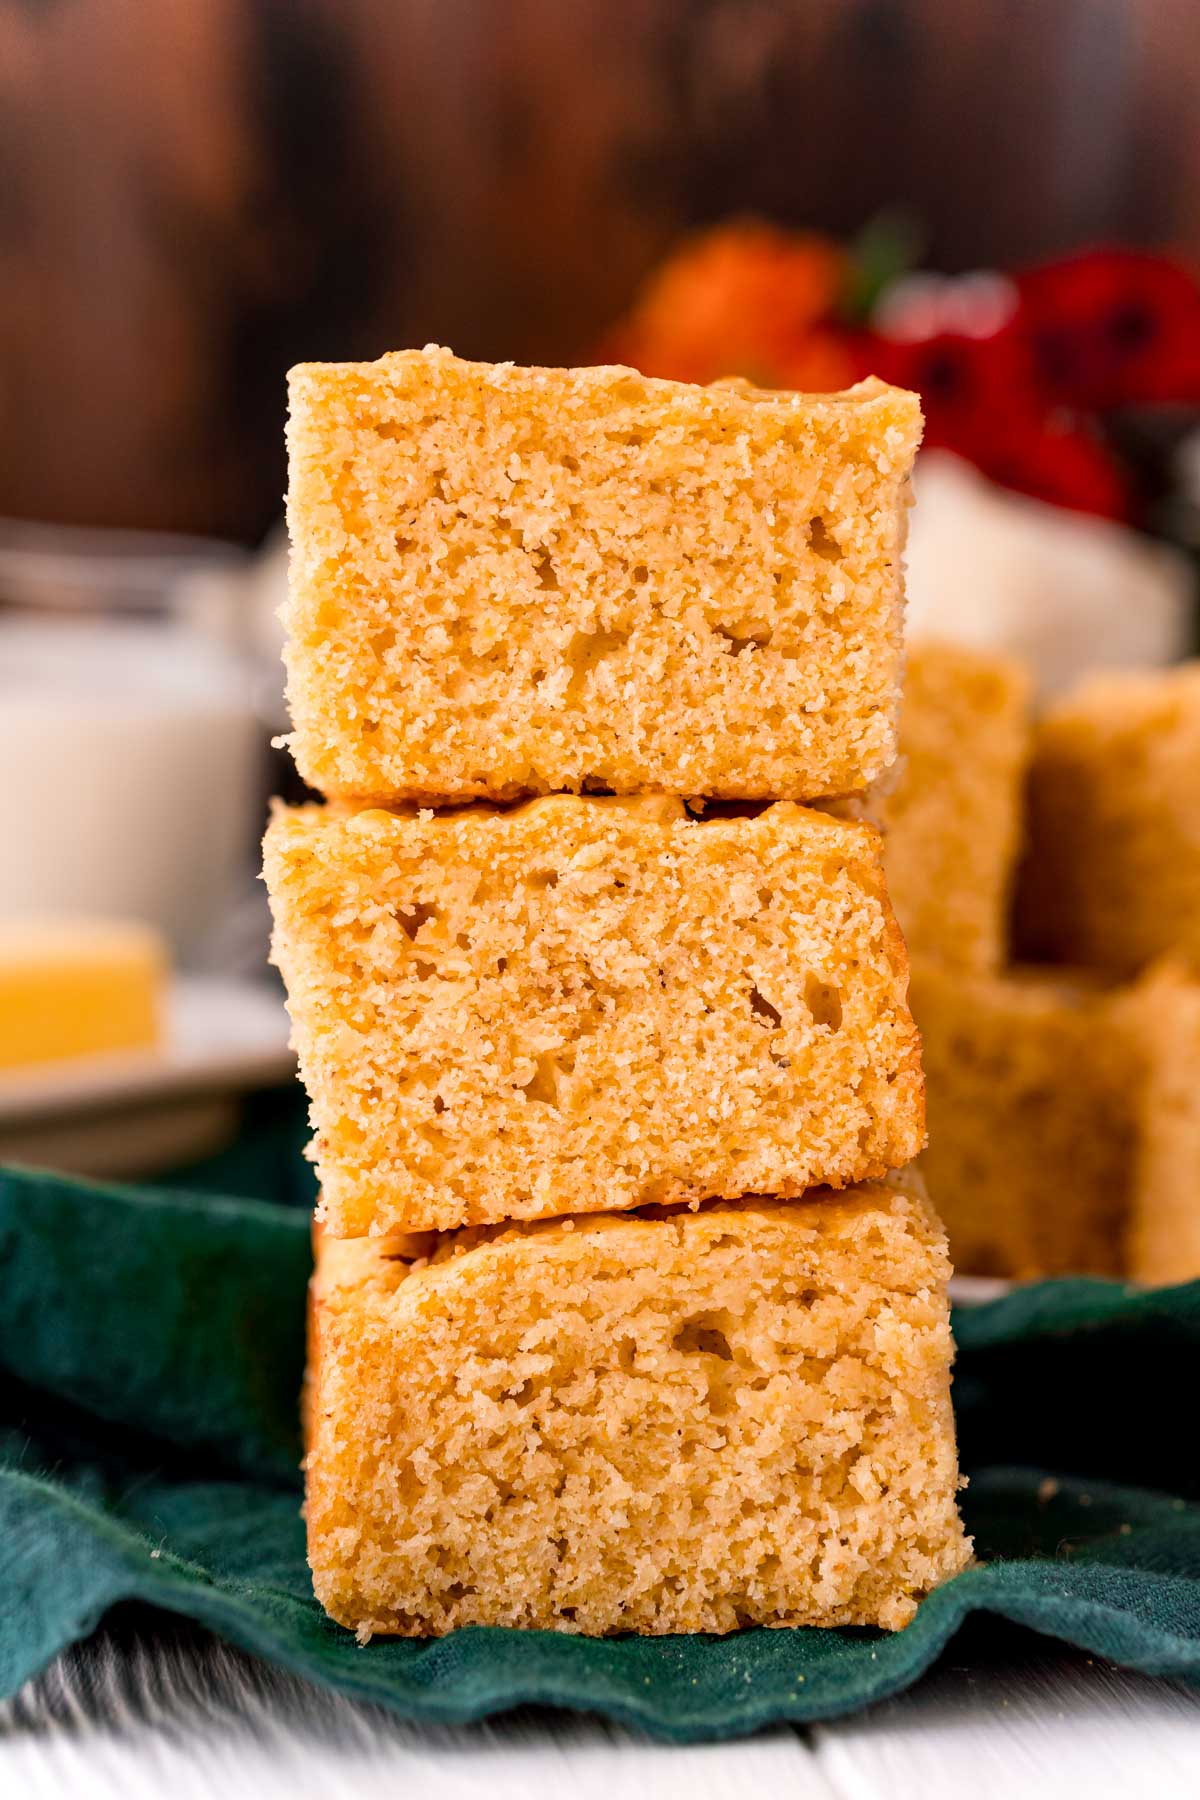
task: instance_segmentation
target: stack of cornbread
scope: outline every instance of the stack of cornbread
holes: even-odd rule
[[[912,1006],[922,1035],[930,1141],[921,1163],[947,1227],[955,1265],[962,1272],[1016,1276],[1090,1272],[1159,1282],[1200,1276],[1200,807],[1200,667],[1094,679],[1034,720],[1025,672],[996,655],[931,643],[912,646],[900,731],[901,756],[892,789],[879,803],[889,883],[913,959]]]
[[[434,348],[362,365],[302,366],[291,379],[289,682],[296,762],[328,803],[275,813],[265,867],[322,1180],[306,1405],[309,1551],[318,1598],[357,1633],[438,1634],[467,1623],[655,1633],[790,1624],[905,1624],[921,1594],[962,1566],[968,1550],[957,1515],[944,1235],[916,1180],[898,1174],[923,1144],[923,1091],[904,947],[886,892],[877,831],[806,803],[861,792],[893,759],[901,655],[903,518],[921,418],[915,398],[873,382],[822,398],[669,384],[616,368],[563,371],[472,365]]]

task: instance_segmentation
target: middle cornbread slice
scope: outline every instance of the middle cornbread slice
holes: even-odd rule
[[[265,867],[276,919],[275,956],[286,980],[301,1068],[311,1100],[326,1227],[337,1236],[429,1229],[766,1192],[782,1196],[874,1178],[909,1161],[924,1143],[919,1041],[907,1006],[907,955],[887,898],[876,831],[781,802],[755,815],[694,820],[674,798],[627,800],[554,796],[505,811],[476,805],[455,813],[279,809],[266,838]]]

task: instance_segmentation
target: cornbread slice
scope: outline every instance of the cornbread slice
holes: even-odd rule
[[[274,954],[287,983],[296,1046],[312,1105],[326,1222],[336,1235],[427,1229],[754,1192],[793,1196],[816,1184],[843,1185],[907,1163],[924,1141],[919,1045],[906,1002],[907,958],[886,897],[877,832],[783,802],[755,816],[690,820],[679,800],[557,797],[502,812],[479,806],[448,814],[280,808],[266,837],[265,868],[276,919]]]
[[[1141,1070],[1140,1052],[1121,1015],[1120,1002],[1079,973],[1019,971],[972,975],[949,969],[932,958],[914,958],[911,997],[921,1036],[927,1092],[929,1143],[920,1163],[946,1226],[954,1263],[960,1273],[1025,1277],[1080,1272],[1123,1274],[1132,1190]]]
[[[387,1241],[320,1239],[309,1320],[307,1539],[316,1595],[332,1617],[366,1639],[374,1633],[436,1636],[468,1623],[551,1628],[574,1633],[729,1631],[748,1624],[905,1625],[922,1594],[963,1567],[970,1553],[957,1514],[944,1233],[919,1195],[871,1185],[788,1205],[761,1199],[654,1216],[604,1215],[460,1234],[443,1240],[428,1260],[389,1256]]]
[[[1134,1279],[1154,1284],[1200,1279],[1200,986],[1177,967],[1167,965],[1154,970],[1131,991],[1122,1009],[1123,1022],[1135,1034],[1143,1071],[1138,1099],[1133,1191],[1125,1271]]]
[[[795,800],[859,790],[892,760],[901,663],[902,547],[909,475],[922,426],[917,397],[871,380],[839,395],[770,394],[739,383],[706,388],[644,378],[628,368],[532,369],[464,362],[432,346],[363,364],[306,364],[291,371],[289,519],[292,547],[287,654],[294,755],[303,776],[324,794],[372,801],[447,800],[588,789]]]
[[[1200,965],[1200,661],[1162,672],[1095,676],[1047,713],[1037,730],[1028,799],[1028,850],[1019,883],[1018,929],[1025,953],[1131,975],[1162,955],[1175,954],[1194,968]]]
[[[1031,744],[1030,683],[1023,666],[1005,657],[929,641],[910,645],[900,724],[900,759],[893,785],[878,801],[877,816],[885,834],[884,861],[893,904],[911,954],[926,954],[963,969],[995,970],[1005,958],[1012,881],[1021,827],[1022,787]]]
[[[0,922],[0,1069],[85,1056],[152,1047],[160,1038],[168,963],[165,945],[150,927],[121,921],[66,918]]]

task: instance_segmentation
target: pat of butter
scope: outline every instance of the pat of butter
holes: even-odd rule
[[[0,1069],[42,1062],[153,1046],[160,1041],[168,958],[160,935],[144,925],[123,922],[65,918],[33,921],[0,920]]]

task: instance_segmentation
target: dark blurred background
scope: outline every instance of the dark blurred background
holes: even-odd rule
[[[434,337],[467,354],[554,362],[582,357],[683,227],[743,210],[844,235],[898,201],[922,222],[925,265],[948,270],[1011,264],[1101,238],[1200,252],[1200,13],[1192,0],[345,0],[0,0],[0,513],[22,518],[169,529],[257,541],[280,512],[283,372],[296,359],[365,356]]]
[[[285,370],[302,359],[360,359],[434,340],[474,358],[570,363],[612,357],[681,381],[740,375],[777,388],[841,388],[869,371],[921,394],[926,420],[907,545],[907,637],[1019,660],[1041,704],[1097,668],[1165,669],[1200,646],[1200,0],[0,0],[0,790],[0,1159],[245,1192],[292,1191],[304,1129],[280,987],[271,974],[259,845],[270,796],[302,793],[288,756],[280,613],[289,580],[283,522]],[[1071,1070],[1063,1116],[1078,1117]]]

